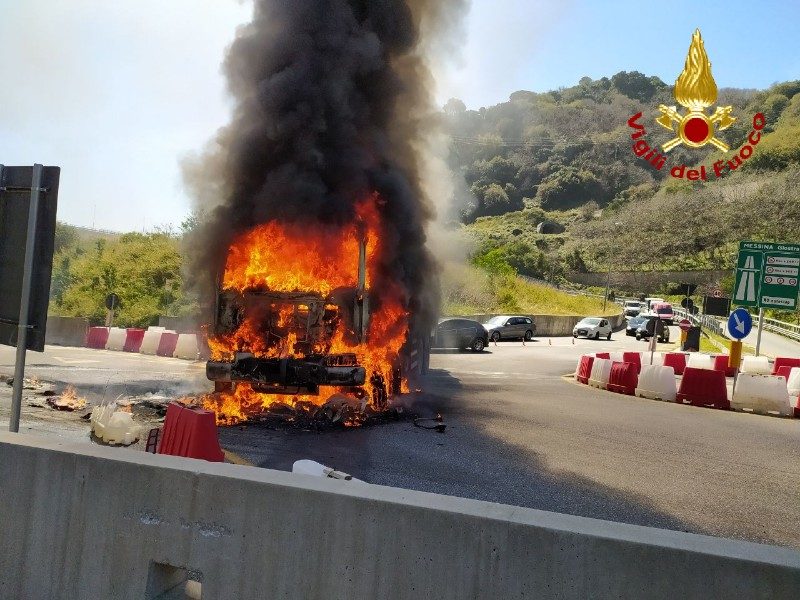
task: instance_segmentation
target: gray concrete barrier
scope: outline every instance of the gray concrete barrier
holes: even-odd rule
[[[46,330],[45,343],[55,345],[80,347],[84,346],[86,335],[89,325],[88,319],[79,317],[66,317],[49,315],[47,319]]]
[[[82,444],[74,444],[3,432],[0,436],[0,536],[4,547],[0,557],[0,598],[91,598],[138,599],[152,597],[185,579],[201,582],[203,600],[264,598],[379,599],[651,598],[800,598],[800,554],[795,550],[622,524],[379,486],[370,486],[235,465],[219,464]]]
[[[584,316],[570,315],[541,315],[528,314],[519,316],[527,316],[533,319],[536,325],[536,337],[552,337],[572,335],[573,328],[577,322],[584,318]],[[472,319],[484,323],[498,314],[474,314],[472,315],[461,315],[453,318],[461,318]],[[623,314],[607,317],[615,330],[623,324],[625,319]]]

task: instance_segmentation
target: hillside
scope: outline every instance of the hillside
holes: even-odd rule
[[[744,238],[800,242],[800,80],[776,84],[766,90],[720,89],[717,105],[731,105],[737,121],[720,135],[735,149],[747,140],[754,113],[763,113],[767,122],[753,156],[733,172],[721,178],[692,182],[670,177],[669,169],[657,170],[633,154],[628,119],[642,110],[648,140],[654,145],[667,141],[672,135],[654,122],[659,104],[675,105],[671,87],[655,77],[623,72],[597,81],[585,77],[575,86],[545,93],[515,92],[506,103],[471,111],[454,98],[443,109],[452,140],[450,163],[456,177],[467,182],[453,198],[449,226],[473,242],[473,262],[500,261],[522,274],[564,284],[570,272],[581,271],[732,268],[737,242]],[[680,146],[669,153],[669,165],[712,165],[716,160],[732,158],[709,146],[692,152]],[[550,220],[552,233],[537,233],[537,224]]]

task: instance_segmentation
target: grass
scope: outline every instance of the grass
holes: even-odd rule
[[[729,354],[731,340],[726,337],[718,335],[712,332],[704,330],[701,339],[700,352],[719,353],[723,352]],[[742,351],[742,355],[755,355],[755,348],[749,345],[743,343]]]
[[[552,315],[612,315],[619,314],[619,305],[609,302],[604,313],[602,300],[578,295],[574,295],[549,287],[528,282],[520,278],[511,276],[494,276],[473,266],[448,262],[442,272],[443,314],[448,315],[486,314],[497,313],[514,313]]]

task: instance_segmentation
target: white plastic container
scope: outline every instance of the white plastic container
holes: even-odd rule
[[[192,360],[197,360],[199,357],[198,340],[196,334],[179,334],[173,357],[178,358]]]
[[[780,376],[767,375],[748,373],[740,373],[737,380],[735,392],[731,401],[731,408],[738,410],[748,409],[755,412],[770,413],[777,413],[783,416],[793,416],[793,411],[784,378]]]
[[[744,356],[742,363],[741,372],[743,373],[767,375],[771,374],[771,368],[767,357],[759,356],[760,357],[750,356]]]
[[[689,353],[686,367],[702,369],[713,370],[715,361],[713,356],[699,353]]]
[[[141,427],[135,424],[130,413],[117,410],[116,404],[107,404],[109,405],[94,407],[90,419],[91,429],[95,435],[106,443],[120,445],[129,445],[137,441],[141,434]]]
[[[105,347],[107,350],[122,351],[124,347],[127,336],[127,330],[123,328],[110,327],[108,339]]]
[[[673,367],[658,365],[643,365],[639,376],[638,385],[635,391],[635,395],[641,397],[669,402],[674,402],[676,398],[677,389],[674,371]]]
[[[588,381],[588,385],[602,389],[606,389],[610,376],[613,360],[596,358],[593,363],[590,377]]]

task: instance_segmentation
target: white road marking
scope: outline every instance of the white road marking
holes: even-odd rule
[[[85,359],[71,359],[65,358],[58,356],[54,356],[53,358],[65,364],[75,365],[80,364],[84,364],[99,363],[99,360]]]

